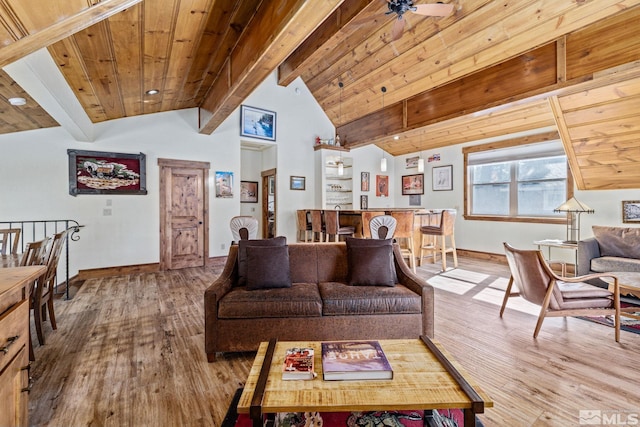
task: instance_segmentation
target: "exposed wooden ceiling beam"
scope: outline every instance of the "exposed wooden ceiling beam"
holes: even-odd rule
[[[349,35],[359,30],[359,25],[347,26],[356,18],[360,21],[374,20],[373,14],[378,12],[380,8],[380,2],[376,0],[345,0],[295,51],[278,67],[278,84],[285,86],[289,84],[305,70],[310,64],[317,63],[324,56],[330,52],[346,39]]]
[[[102,0],[101,2],[82,11],[72,16],[62,20],[44,29],[24,37],[0,49],[0,67],[3,67],[27,55],[70,36],[103,20],[142,1],[143,0]]]
[[[307,35],[320,25],[329,14],[342,3],[342,0],[329,0],[309,2],[302,0],[288,0],[276,2],[263,2],[256,13],[260,18],[252,21],[228,58],[225,71],[219,74],[208,95],[201,105],[201,133],[211,134],[272,71],[295,49],[303,42]]]

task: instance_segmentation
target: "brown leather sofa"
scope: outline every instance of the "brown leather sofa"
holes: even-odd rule
[[[275,338],[279,340],[314,341],[364,339],[388,339],[413,338],[423,335],[434,337],[434,290],[426,281],[413,273],[402,258],[398,244],[393,244],[393,262],[395,266],[395,286],[349,286],[347,247],[344,242],[334,243],[297,243],[288,245],[291,287],[270,289],[248,290],[246,286],[238,286],[238,245],[232,245],[222,274],[206,289],[204,297],[205,321],[205,348],[209,362],[215,361],[216,352],[256,351],[260,342]]]

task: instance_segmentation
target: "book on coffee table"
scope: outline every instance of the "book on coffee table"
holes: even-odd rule
[[[314,348],[290,348],[286,350],[282,370],[282,380],[308,380],[313,379],[316,375],[314,371]]]
[[[322,356],[323,380],[368,380],[393,379],[393,371],[378,341],[335,341],[335,342],[322,342]]]

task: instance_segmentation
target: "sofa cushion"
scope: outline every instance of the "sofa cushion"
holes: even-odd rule
[[[291,288],[291,282],[288,248],[286,245],[277,247],[261,246],[249,246],[246,248],[248,269],[247,274],[247,289],[251,290],[275,288]]]
[[[337,282],[323,282],[318,285],[322,301],[322,315],[361,315],[384,314],[405,314],[421,312],[421,297],[404,286],[398,283],[395,287],[377,286],[350,286],[345,283]]]
[[[608,256],[606,257],[592,258],[591,261],[590,270],[594,272],[618,272],[622,271],[635,272],[640,272],[640,259],[625,258],[619,257],[612,257]]]
[[[293,283],[291,288],[271,288],[259,292],[251,291],[244,287],[236,287],[222,297],[218,306],[218,317],[225,319],[238,319],[292,317],[316,317],[322,315],[322,303],[317,285],[313,283]]]
[[[601,256],[633,258],[640,259],[640,228],[611,227],[601,226],[593,226],[592,230],[600,248]]]
[[[282,246],[286,245],[286,237],[281,236],[269,239],[258,239],[240,240],[238,243],[238,280],[237,285],[242,286],[246,285],[246,281],[248,268],[246,247],[251,246]]]
[[[356,286],[394,286],[396,281],[393,260],[392,240],[367,239],[347,238],[348,276],[347,281],[349,285]]]

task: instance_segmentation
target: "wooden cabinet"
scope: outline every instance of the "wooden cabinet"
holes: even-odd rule
[[[0,426],[28,426],[29,349],[28,344],[29,337],[29,284],[46,271],[44,266],[33,266],[29,267],[0,268]]]

